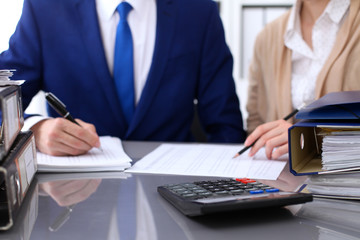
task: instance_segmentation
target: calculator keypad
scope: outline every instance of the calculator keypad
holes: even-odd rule
[[[197,199],[208,198],[212,198],[228,196],[245,195],[266,193],[270,193],[279,192],[279,189],[271,187],[267,185],[248,178],[243,178],[239,179],[230,179],[211,181],[200,181],[192,183],[174,184],[163,186],[175,194],[185,199],[193,200]]]

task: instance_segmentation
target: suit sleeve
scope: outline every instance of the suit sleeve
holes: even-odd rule
[[[226,43],[222,23],[215,3],[213,3],[213,7],[207,23],[202,51],[200,77],[198,92],[198,107],[199,117],[204,127],[209,142],[243,142],[245,138],[245,134],[243,127],[242,117],[238,98],[236,94],[235,85],[232,75],[233,61],[230,51]]]
[[[34,95],[40,90],[41,84],[42,69],[41,48],[41,42],[34,12],[30,0],[25,0],[21,17],[17,25],[16,29],[9,42],[9,49],[0,54],[0,69],[17,69],[12,79],[17,79],[26,80],[22,87],[23,108],[26,109]]]

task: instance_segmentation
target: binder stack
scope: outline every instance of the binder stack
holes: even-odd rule
[[[10,228],[14,225],[14,221],[17,216],[37,169],[36,158],[36,150],[34,137],[32,131],[21,132],[24,122],[20,85],[12,84],[6,84],[11,81],[0,79],[0,164],[0,230],[6,230]],[[0,74],[3,78],[4,72],[9,74],[8,70],[1,70]]]
[[[297,175],[318,174],[322,174],[360,170],[360,158],[358,152],[360,144],[360,91],[346,91],[342,92],[336,92],[330,93],[317,100],[305,108],[301,109],[295,117],[302,120],[289,128],[289,151],[290,169],[293,174]],[[328,140],[330,140],[330,149]]]
[[[315,196],[320,197],[344,199],[360,199],[359,189],[360,185],[359,176],[360,178],[360,91],[345,91],[329,93],[300,111],[296,116],[300,121],[289,128],[289,159],[290,171],[295,175],[311,175],[306,182],[304,187]]]

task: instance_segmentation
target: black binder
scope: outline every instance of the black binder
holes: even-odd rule
[[[1,115],[0,124],[0,159],[2,159],[8,152],[24,124],[24,118],[23,114],[21,94],[21,90],[20,86],[0,86],[0,117]]]
[[[17,215],[17,219],[14,224],[9,230],[5,231],[0,231],[0,239],[17,240],[30,240],[34,226],[36,222],[38,214],[39,194],[39,189],[38,184],[36,178],[34,178],[27,192],[26,197],[22,203],[21,209]]]
[[[0,230],[7,230],[12,226],[17,215],[31,183],[37,170],[36,153],[35,141],[33,133],[30,131],[25,132],[20,132],[15,140],[8,153],[0,162]]]

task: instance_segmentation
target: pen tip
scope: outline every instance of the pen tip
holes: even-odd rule
[[[234,155],[233,158],[233,159],[239,156],[239,153],[238,153]]]

